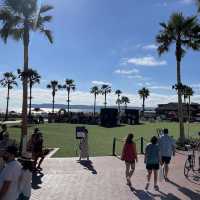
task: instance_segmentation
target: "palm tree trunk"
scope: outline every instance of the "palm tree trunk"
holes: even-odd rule
[[[32,85],[30,82],[29,95],[29,121],[31,118],[31,114],[32,100]]]
[[[53,96],[52,105],[52,112],[54,115],[55,105],[55,95],[53,91],[52,94],[52,98]]]
[[[69,113],[70,101],[70,96],[69,98],[70,94],[70,91],[68,89],[68,101],[67,99],[68,105],[68,115]]]
[[[120,95],[118,95],[118,110],[120,114]]]
[[[105,93],[105,103],[104,104],[106,109],[107,102],[106,95],[106,91]]]
[[[188,100],[189,98],[189,106],[188,110],[189,108],[188,113],[188,121],[190,124],[190,119],[191,115],[190,110],[191,99],[189,95]]]
[[[23,85],[23,94],[22,111],[22,121],[21,138],[21,142],[20,149],[22,154],[26,153],[27,139],[27,134],[28,130],[27,125],[27,105],[28,87],[28,79],[27,75],[28,69],[29,57],[29,30],[28,25],[25,21],[24,28],[24,36],[23,40],[24,44],[24,68]]]
[[[96,93],[94,96],[94,116],[95,118],[96,108]]]
[[[182,100],[181,87],[180,89],[181,81],[181,69],[180,71],[181,63],[181,55],[180,57],[181,53],[180,54],[181,50],[181,47],[179,43],[178,43],[176,47],[176,51],[177,67],[177,77],[178,93],[178,112],[179,120],[180,140],[181,144],[183,144],[185,140],[184,126],[183,117],[183,113]]]
[[[142,106],[143,110],[143,114],[144,114],[145,108],[145,97],[143,97],[143,102]]]
[[[9,106],[10,92],[10,85],[8,85],[7,90],[7,101],[6,108],[5,121],[9,120],[8,119],[8,110]]]

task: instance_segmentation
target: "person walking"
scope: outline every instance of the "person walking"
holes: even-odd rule
[[[33,165],[32,160],[29,159],[29,158],[25,158],[21,160],[22,162],[22,171],[20,179],[19,190],[20,190],[19,194],[20,194],[17,200],[29,200],[31,196],[31,191],[32,185],[31,187],[32,177]]]
[[[82,158],[87,158],[87,161],[89,161],[89,154],[88,139],[88,131],[86,128],[84,131],[84,136],[80,141],[80,146],[79,144],[80,151],[80,155],[79,160],[80,162]]]
[[[33,135],[32,133],[31,141],[30,139],[31,145],[32,157],[34,161],[34,168],[35,172],[37,170],[41,170],[41,165],[43,161],[45,156],[44,157],[43,150],[43,139],[42,134],[38,128],[35,128]],[[40,159],[39,161],[38,163],[38,159]]]
[[[127,137],[125,143],[123,147],[122,155],[121,156],[121,160],[125,161],[126,169],[125,174],[127,182],[127,185],[132,186],[131,179],[132,176],[134,172],[135,168],[135,162],[138,162],[137,152],[136,148],[136,144],[133,141],[134,136],[131,132]]]
[[[7,125],[6,124],[2,124],[1,127],[2,130],[0,132],[0,141],[1,141],[5,139],[9,138],[9,134],[7,130]]]
[[[170,180],[168,178],[169,166],[171,159],[172,155],[175,156],[175,147],[176,149],[175,141],[170,137],[168,133],[169,133],[168,129],[165,128],[163,131],[163,135],[164,136],[160,137],[159,142],[159,146],[161,157],[161,166],[165,165],[164,166],[164,176],[166,181]]]
[[[0,175],[0,199],[3,200],[15,200],[18,198],[19,194],[19,182],[21,174],[21,169],[22,167],[20,163],[16,160],[15,159],[18,150],[17,149],[15,146],[8,146],[5,151],[5,154],[3,155],[4,161],[5,159],[6,164],[2,171]]]
[[[154,189],[158,191],[159,189],[157,182],[158,182],[158,174],[160,158],[158,142],[158,140],[156,136],[153,136],[151,139],[151,143],[147,145],[147,146],[145,150],[145,156],[144,161],[146,165],[147,173],[148,171],[147,178],[147,183],[145,189],[148,190],[150,183],[152,172],[154,173]]]

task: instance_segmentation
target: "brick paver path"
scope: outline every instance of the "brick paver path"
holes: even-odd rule
[[[34,177],[33,190],[31,200],[135,200],[139,199],[144,200],[151,200],[155,199],[168,200],[200,200],[200,181],[198,180],[194,183],[191,182],[184,177],[183,172],[183,164],[185,160],[185,156],[177,154],[176,159],[172,160],[170,178],[171,182],[167,183],[165,182],[159,183],[160,187],[160,192],[155,192],[151,183],[149,190],[145,192],[144,188],[146,181],[146,171],[143,162],[143,156],[140,156],[139,162],[136,166],[135,174],[133,175],[132,182],[134,188],[132,191],[127,185],[124,176],[124,171],[125,167],[123,162],[114,157],[99,157],[91,158],[93,167],[86,168],[84,162],[81,164],[77,162],[77,158],[54,158],[46,159],[43,165],[43,174]]]

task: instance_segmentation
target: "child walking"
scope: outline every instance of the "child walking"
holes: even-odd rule
[[[126,174],[127,185],[132,186],[131,179],[132,176],[134,172],[135,168],[135,162],[138,162],[137,152],[136,149],[136,145],[133,141],[134,135],[131,133],[127,136],[123,149],[121,158],[124,162],[125,160],[126,169],[125,176]]]
[[[159,188],[157,184],[158,175],[159,165],[160,158],[159,151],[159,147],[157,143],[158,141],[157,137],[153,136],[151,139],[151,143],[147,145],[145,152],[145,160],[144,160],[146,164],[146,168],[148,173],[147,176],[147,183],[145,189],[148,190],[150,183],[151,176],[153,170],[154,176],[154,188],[155,190],[159,190]]]

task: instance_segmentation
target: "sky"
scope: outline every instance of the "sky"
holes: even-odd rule
[[[50,44],[46,38],[39,33],[32,33],[31,37],[29,61],[29,66],[37,70],[42,76],[41,84],[34,87],[33,94],[33,103],[52,103],[51,91],[46,89],[46,85],[52,80],[58,80],[62,85],[66,78],[75,80],[76,86],[76,91],[71,94],[71,104],[93,105],[93,97],[89,92],[91,87],[95,85],[100,85],[104,83],[111,85],[113,92],[117,89],[120,89],[124,95],[129,97],[131,102],[130,106],[141,106],[142,102],[138,95],[137,91],[143,87],[147,87],[150,91],[150,95],[145,104],[150,107],[154,107],[161,103],[166,103],[172,101],[177,101],[176,93],[171,89],[172,85],[176,83],[176,63],[173,46],[171,51],[160,57],[157,55],[155,37],[160,29],[159,23],[167,21],[172,13],[177,11],[182,12],[187,16],[196,14],[197,8],[193,0],[105,0],[40,0],[41,4],[47,3],[54,6],[54,10],[48,13],[53,16],[53,21],[47,26],[53,31],[54,39],[54,43]],[[23,66],[23,47],[22,42],[16,42],[11,39],[5,45],[0,39],[0,77],[4,71],[15,71]],[[182,62],[182,82],[193,87],[195,94],[191,101],[200,102],[200,82],[199,78],[200,70],[199,66],[200,56],[200,52],[196,52],[188,51]],[[19,81],[19,86],[11,91],[10,108],[15,109],[21,108],[21,99],[22,95],[21,84]],[[6,90],[0,87],[0,110],[5,109],[6,101],[5,102]],[[56,103],[61,103],[66,104],[66,91],[59,91],[56,96]],[[115,105],[116,99],[116,95],[113,93],[108,95],[108,105]],[[97,99],[97,104],[102,106],[103,100],[103,96],[99,95]]]

